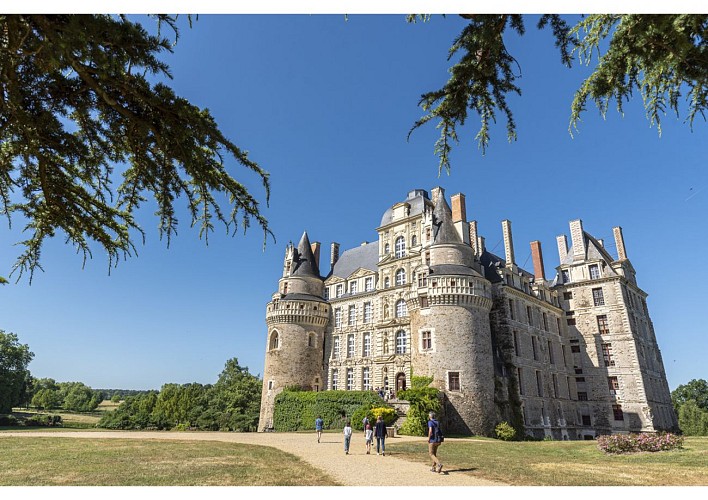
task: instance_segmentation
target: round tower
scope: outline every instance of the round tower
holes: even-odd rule
[[[324,332],[329,320],[329,304],[323,299],[324,283],[319,273],[318,264],[305,231],[296,249],[289,245],[286,252],[283,276],[279,282],[279,290],[268,304],[266,312],[267,336],[261,407],[258,430],[265,431],[273,428],[273,417],[276,397],[285,387],[296,386],[304,390],[319,391],[323,386],[323,373],[322,369]]]
[[[494,378],[492,344],[489,315],[492,306],[491,285],[480,273],[481,269],[475,259],[473,248],[463,242],[452,222],[451,211],[440,188],[433,213],[433,240],[429,249],[430,262],[416,268],[417,282],[413,284],[409,300],[413,345],[411,362],[414,374],[434,377],[431,385],[446,393],[443,424],[448,432],[491,436],[495,425]]]

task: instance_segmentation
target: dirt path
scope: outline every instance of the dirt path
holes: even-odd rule
[[[345,486],[504,486],[500,483],[496,483],[472,476],[469,471],[456,469],[451,465],[438,474],[429,471],[428,457],[421,454],[420,460],[415,462],[406,461],[388,453],[385,457],[375,455],[375,442],[372,455],[366,455],[363,436],[359,433],[353,434],[350,455],[345,455],[343,449],[343,438],[339,434],[323,433],[321,443],[317,443],[315,434],[291,433],[232,433],[210,432],[179,433],[161,432],[122,432],[118,431],[84,432],[57,431],[53,432],[1,432],[0,439],[5,436],[26,437],[61,437],[91,439],[128,439],[193,440],[230,442],[268,446],[276,448],[294,455],[326,473]],[[411,441],[421,441],[420,437],[398,436],[389,439],[388,443]],[[440,449],[439,455],[445,464],[444,444]]]

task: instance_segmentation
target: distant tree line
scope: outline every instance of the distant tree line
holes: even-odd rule
[[[39,410],[51,410],[60,409],[78,412],[89,412],[95,410],[105,397],[102,392],[93,389],[81,382],[57,382],[53,379],[49,378],[43,378],[41,379],[32,379],[31,396],[31,406],[35,407]]]
[[[708,436],[708,382],[703,379],[694,379],[686,384],[678,386],[671,394],[673,404],[677,414],[678,418],[679,427],[684,435],[693,436]]]
[[[247,367],[239,366],[237,358],[228,360],[216,383],[204,385],[199,383],[179,384],[170,383],[163,385],[160,391],[150,391],[127,396],[117,409],[106,413],[98,423],[98,427],[113,429],[128,429],[183,430],[192,429],[216,431],[234,431],[249,432],[257,430],[260,408],[262,381],[257,377],[250,374]]]

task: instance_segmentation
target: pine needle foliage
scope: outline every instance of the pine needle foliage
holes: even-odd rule
[[[25,248],[12,268],[18,280],[27,272],[30,280],[39,268],[43,241],[61,233],[85,260],[91,258],[96,244],[108,254],[109,272],[120,260],[136,254],[135,238],[145,240],[145,233],[135,220],[135,211],[151,198],[156,203],[159,234],[169,244],[178,227],[175,205],[178,198],[185,197],[192,226],[198,225],[200,237],[207,241],[216,221],[224,225],[228,234],[249,227],[253,219],[264,232],[264,240],[272,234],[255,197],[228,171],[227,160],[234,159],[238,165],[254,173],[265,189],[266,203],[270,193],[269,174],[249,158],[247,153],[224,136],[208,110],[201,109],[178,95],[163,81],[171,79],[170,68],[158,57],[172,51],[179,34],[176,18],[164,15],[152,16],[158,24],[158,35],[151,35],[142,25],[123,16],[97,15],[0,15],[0,212],[11,226],[14,219],[20,218],[29,237],[20,243]],[[174,35],[172,40],[162,35],[163,28]]]
[[[619,112],[636,91],[641,94],[648,119],[661,132],[661,116],[671,109],[679,116],[682,107],[681,98],[685,96],[687,120],[692,130],[696,116],[704,117],[708,101],[707,75],[708,71],[708,14],[660,15],[586,15],[572,28],[560,15],[541,15],[537,25],[538,30],[550,27],[562,64],[570,68],[575,59],[586,65],[598,58],[594,70],[577,91],[571,106],[569,133],[577,130],[581,115],[587,108],[588,100],[593,101],[604,117],[610,103],[614,101]],[[431,121],[436,121],[440,134],[433,151],[439,158],[439,176],[443,169],[450,173],[452,147],[459,142],[458,128],[464,127],[470,112],[479,115],[480,127],[474,137],[484,155],[490,142],[490,126],[497,122],[497,114],[503,115],[506,120],[507,138],[511,143],[517,139],[517,125],[507,100],[510,95],[521,95],[521,67],[506,48],[505,39],[513,34],[521,36],[525,33],[524,15],[487,15],[463,14],[470,22],[453,41],[448,58],[453,62],[447,82],[441,89],[422,94],[419,104],[425,114],[414,124],[409,133]],[[410,15],[407,22],[427,21],[430,16]]]

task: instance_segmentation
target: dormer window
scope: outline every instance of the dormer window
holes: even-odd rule
[[[341,284],[337,284],[336,287],[335,297],[340,298],[338,297],[342,297],[343,293],[343,285]]]
[[[599,266],[596,264],[594,264],[589,266],[589,271],[590,279],[599,279],[600,277]]]

